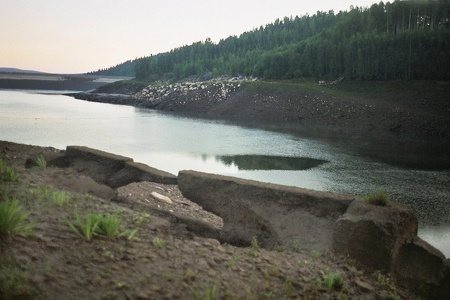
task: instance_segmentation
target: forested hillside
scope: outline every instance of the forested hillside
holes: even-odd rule
[[[306,78],[329,79],[345,76],[350,79],[365,80],[416,79],[450,80],[450,29],[449,25],[450,7],[450,0],[417,0],[397,1],[375,4],[368,8],[355,7],[345,12],[318,12],[314,16],[288,17],[244,33],[239,36],[231,36],[215,44],[209,39],[178,48],[169,52],[139,59],[133,62],[135,69],[135,76],[139,78],[157,78],[163,74],[179,78],[211,72],[215,75],[239,75],[252,76],[268,79],[281,79]],[[109,69],[112,73],[122,65]]]

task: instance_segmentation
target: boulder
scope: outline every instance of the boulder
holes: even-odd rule
[[[444,264],[445,256],[439,251],[418,237],[408,243],[403,244],[396,256],[392,271],[398,282],[406,285],[415,292],[427,298],[438,298],[439,291],[439,287],[447,285],[447,292],[449,288],[448,276],[448,270]],[[447,275],[447,283],[444,282]]]
[[[77,171],[81,172],[97,181],[101,183],[106,183],[108,178],[112,176],[125,167],[125,162],[133,162],[132,158],[122,156],[86,147],[82,146],[68,146],[66,149],[66,156],[69,161],[70,166],[74,167]]]
[[[221,235],[222,241],[237,245],[248,245],[255,236],[262,247],[272,248],[278,245],[290,246],[293,242],[298,241],[303,247],[323,251],[330,250],[334,223],[346,210],[350,203],[356,199],[352,196],[328,193],[309,190],[224,176],[208,174],[194,171],[180,171],[178,175],[178,184],[183,196],[200,205],[205,209],[223,218],[224,225]]]
[[[332,242],[332,248],[334,252],[354,259],[369,269],[389,272],[397,253],[404,243],[409,243],[417,236],[418,222],[416,217],[412,209],[405,205],[392,203],[385,207],[369,204],[364,201],[355,201],[350,204],[347,210],[335,223],[333,227]]]

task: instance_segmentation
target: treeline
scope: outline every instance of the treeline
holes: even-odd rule
[[[215,75],[238,75],[253,76],[268,79],[288,79],[304,77],[310,78],[329,79],[345,76],[351,79],[369,80],[416,79],[450,80],[450,32],[449,23],[450,5],[448,0],[419,0],[401,1],[397,0],[392,2],[373,4],[370,8],[354,7],[348,12],[319,12],[312,16],[307,15],[300,17],[279,19],[272,23],[237,36],[232,36],[215,44],[209,39],[153,56],[142,58],[135,61],[135,75],[139,78],[156,78],[163,75],[168,75],[179,78],[211,72]]]
[[[135,70],[135,66],[136,60],[129,60],[125,62],[117,65],[113,67],[101,69],[100,69],[96,71],[86,73],[88,74],[95,75],[114,76],[135,77],[136,75]]]

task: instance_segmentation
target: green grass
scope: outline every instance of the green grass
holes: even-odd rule
[[[325,286],[329,291],[334,290],[338,290],[338,291],[342,289],[344,283],[343,280],[342,276],[338,273],[334,273],[333,272],[323,275],[323,283]]]
[[[121,222],[118,216],[108,214],[104,216],[100,214],[87,213],[85,216],[81,217],[76,213],[73,220],[66,219],[66,222],[70,229],[74,232],[79,236],[88,241],[92,240],[93,237],[96,236],[106,237],[112,239],[119,237],[125,237],[129,240],[134,239],[137,232],[137,229],[121,231]]]
[[[216,299],[216,298],[218,295],[218,289],[216,284],[214,284],[212,285],[207,287],[202,291],[191,287],[191,290],[193,294],[195,299],[200,300],[211,300]]]
[[[38,167],[42,169],[45,169],[47,167],[47,163],[45,158],[41,153],[37,158],[35,162]]]
[[[16,198],[11,200],[7,200],[1,203],[0,204],[0,235],[10,236],[15,235],[27,236],[31,235],[33,230],[34,225],[26,220],[30,216],[30,212],[26,211]]]
[[[254,256],[257,256],[259,251],[260,251],[260,246],[258,241],[256,237],[254,236],[251,241],[250,247],[249,249],[249,253]]]
[[[71,194],[65,191],[58,190],[50,187],[38,187],[31,190],[30,191],[33,196],[37,198],[38,201],[46,200],[47,201],[51,201],[55,204],[60,206],[70,201],[71,197]]]
[[[0,299],[36,299],[40,293],[37,287],[36,287],[30,282],[28,272],[23,270],[21,266],[9,260],[2,257],[0,264]]]
[[[389,202],[390,201],[389,197],[384,190],[380,189],[375,190],[372,194],[365,196],[364,197],[365,201],[370,204],[382,206],[386,206]]]
[[[83,238],[89,241],[93,238],[96,230],[100,221],[100,214],[95,214],[89,213],[82,217],[75,213],[75,219],[72,221],[66,218],[66,222],[69,227],[73,231],[82,238]]]
[[[6,166],[2,166],[2,168],[0,171],[0,180],[3,181],[15,182],[16,181],[19,179],[19,176],[12,167]]]
[[[165,247],[166,245],[166,244],[165,240],[164,240],[160,238],[154,238],[152,242],[153,246],[155,246],[157,248],[161,249]]]

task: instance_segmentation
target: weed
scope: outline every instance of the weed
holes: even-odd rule
[[[311,257],[312,255],[313,260],[318,260],[316,259],[320,258],[321,254],[320,252],[316,250],[312,250],[311,253]]]
[[[166,244],[165,240],[164,240],[160,238],[154,238],[152,242],[154,246],[160,249],[164,248],[166,245]]]
[[[0,204],[0,235],[5,235],[9,236],[14,235],[28,236],[32,234],[32,230],[34,226],[34,224],[25,221],[31,213],[24,210],[22,206],[16,198],[11,200],[7,200],[1,203]]]
[[[44,156],[41,153],[37,158],[35,162],[37,166],[41,169],[45,169],[47,167],[47,163]]]
[[[52,187],[38,187],[31,190],[30,191],[33,196],[36,197],[39,202],[44,200],[51,201],[56,204],[60,206],[70,201],[71,197],[70,193],[63,191],[51,188]]]
[[[138,230],[136,227],[135,229],[129,230],[127,230],[123,232],[118,236],[121,237],[125,237],[129,240],[138,239],[135,237]]]
[[[323,282],[325,286],[329,291],[334,290],[341,290],[343,286],[343,279],[340,273],[332,273],[333,272],[323,275]]]
[[[101,215],[89,213],[82,217],[75,213],[75,219],[73,223],[68,219],[66,219],[67,225],[78,235],[83,238],[89,241],[93,238],[95,232],[101,219]]]
[[[14,266],[13,263],[9,262],[2,261],[0,265],[0,291],[1,299],[36,299],[41,292],[30,282],[29,277],[27,272],[20,269],[20,266]]]
[[[216,284],[211,285],[213,286],[209,286],[205,288],[203,292],[198,290],[191,287],[191,290],[193,294],[195,299],[200,300],[211,300],[216,299],[218,290]]]
[[[382,206],[386,206],[390,200],[389,197],[384,190],[380,189],[377,189],[371,194],[364,197],[365,201],[370,204]]]
[[[288,277],[283,285],[283,292],[284,296],[290,298],[294,296],[296,294],[296,290],[293,284],[294,279],[290,277]]]
[[[301,246],[300,241],[296,240],[292,242],[291,247],[292,251],[295,252],[299,253],[301,250]]]
[[[1,170],[0,176],[0,180],[4,181],[13,182],[17,181],[19,178],[19,176],[12,167],[6,166],[3,165]]]
[[[256,237],[254,236],[251,241],[250,247],[249,249],[249,253],[254,256],[257,256],[259,251],[260,251],[260,246]]]
[[[287,247],[283,245],[278,245],[275,247],[275,251],[280,252],[285,252],[287,249]]]
[[[189,282],[194,280],[196,276],[196,273],[190,269],[187,269],[184,274],[183,276],[183,280]]]
[[[107,214],[109,215],[99,217],[99,221],[95,230],[95,233],[99,235],[108,237],[109,238],[114,238],[120,235],[120,220],[117,216],[111,215]]]

